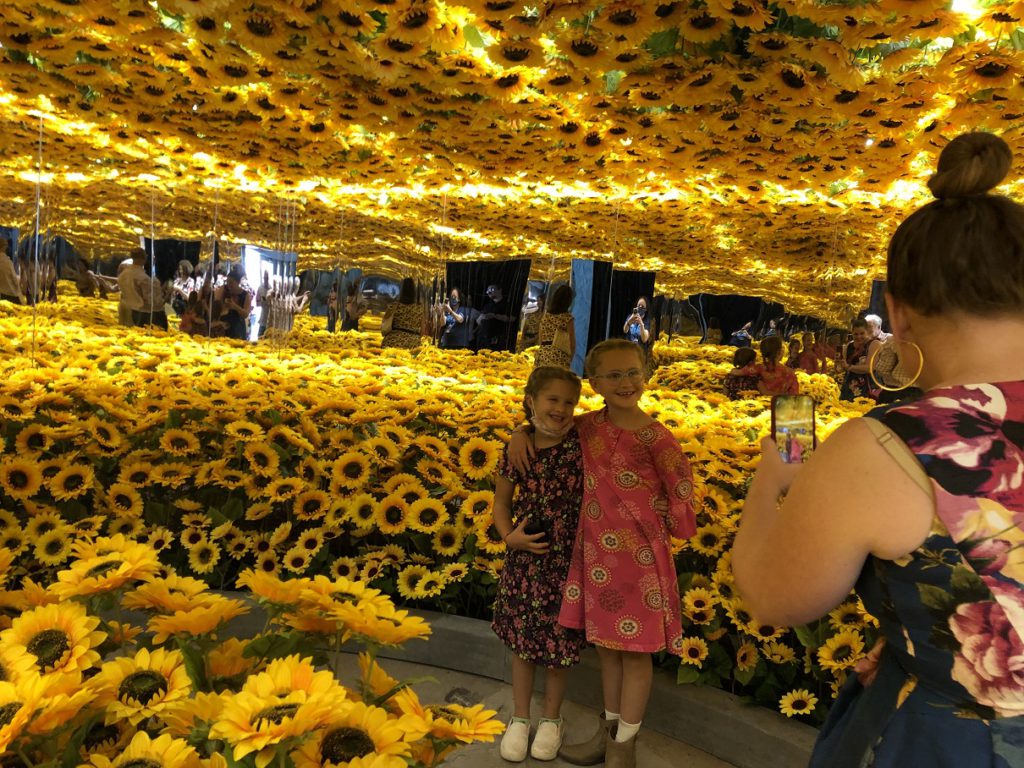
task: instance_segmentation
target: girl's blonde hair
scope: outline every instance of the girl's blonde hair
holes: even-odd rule
[[[585,372],[588,377],[593,377],[603,355],[609,352],[616,351],[631,350],[637,355],[639,366],[642,370],[645,366],[644,354],[640,346],[625,339],[607,339],[594,346],[587,355],[585,361]]]
[[[571,370],[557,366],[539,366],[532,371],[525,385],[524,394],[530,398],[536,398],[547,385],[553,381],[565,381],[573,387],[578,401],[582,388],[581,379]],[[534,414],[527,401],[527,397],[524,397],[523,405],[528,419],[532,418]]]

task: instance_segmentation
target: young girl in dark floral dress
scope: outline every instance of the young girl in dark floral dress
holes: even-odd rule
[[[573,416],[581,392],[581,380],[568,369],[544,365],[532,371],[525,389],[524,407],[534,426],[533,438],[538,457],[527,474],[513,468],[504,454],[496,483],[493,512],[495,525],[506,543],[507,553],[494,608],[493,631],[513,651],[512,672],[514,714],[501,744],[501,757],[512,762],[526,759],[530,729],[530,706],[535,668],[538,664],[546,669],[544,711],[530,753],[537,760],[554,760],[561,744],[562,728],[560,711],[567,681],[567,668],[577,663],[583,642],[582,632],[561,626],[557,621],[562,602],[562,592],[570,562],[582,496],[582,454]]]

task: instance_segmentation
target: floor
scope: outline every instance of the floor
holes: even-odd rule
[[[391,676],[401,679],[430,677],[414,686],[422,701],[434,703],[445,702],[463,704],[484,703],[488,708],[497,710],[500,719],[508,720],[512,702],[511,687],[497,680],[392,660],[382,660],[381,665]],[[731,764],[720,760],[703,751],[648,730],[642,730],[637,745],[637,765],[641,768],[733,768]],[[497,740],[493,743],[475,744],[455,752],[444,765],[456,768],[508,768],[513,765],[499,757]],[[591,735],[597,726],[598,711],[567,702],[562,709],[566,727],[565,738],[568,743],[582,741]],[[341,676],[344,681],[351,680],[357,673],[355,657],[347,655],[342,664]],[[561,767],[570,765],[560,760],[542,762],[529,758],[519,765]],[[539,700],[535,706],[539,712]]]

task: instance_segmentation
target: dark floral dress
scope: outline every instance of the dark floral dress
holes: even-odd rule
[[[896,562],[869,558],[855,588],[868,609],[879,621],[886,640],[877,678],[865,689],[852,674],[834,706],[816,747],[812,767],[842,768],[869,765],[881,768],[1009,768],[1024,764],[1024,442],[1024,381],[933,389],[913,403],[880,408],[872,412],[910,447],[931,479],[937,506],[930,535],[919,549]]]
[[[516,526],[526,515],[547,529],[550,546],[545,556],[514,549],[507,553],[494,606],[493,631],[511,650],[525,660],[549,668],[567,667],[577,663],[584,641],[582,632],[561,626],[557,621],[562,602],[562,591],[568,571],[577,528],[582,497],[582,454],[577,430],[573,428],[559,445],[539,450],[529,474],[524,476],[508,463],[507,449],[499,467],[500,473],[517,487],[517,495],[513,503],[513,521]]]

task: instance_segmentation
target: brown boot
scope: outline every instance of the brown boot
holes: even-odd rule
[[[566,762],[574,765],[587,766],[596,765],[605,761],[607,745],[611,743],[610,738],[614,730],[615,721],[608,722],[602,712],[600,716],[600,727],[593,737],[584,742],[570,745],[563,745],[558,752],[559,757]]]
[[[636,764],[636,735],[627,742],[618,742],[613,739],[608,739],[605,757],[605,768],[635,768]]]

